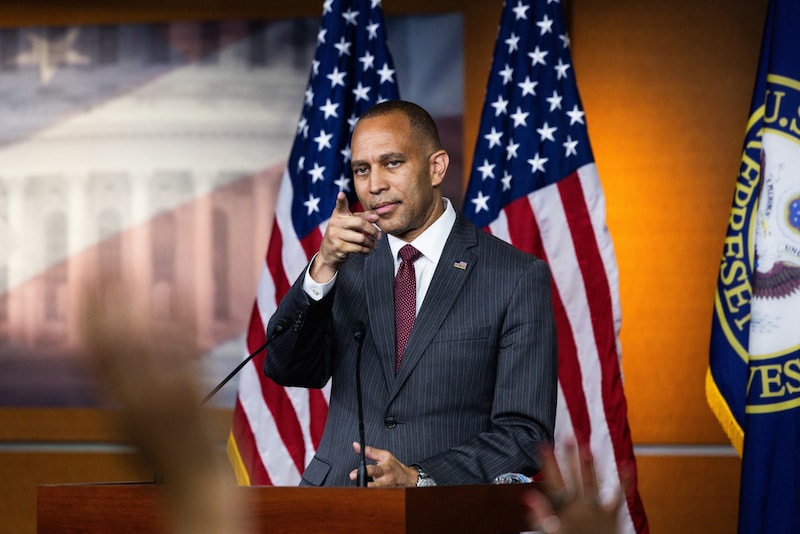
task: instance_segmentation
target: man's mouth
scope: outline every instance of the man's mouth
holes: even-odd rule
[[[383,203],[378,203],[373,206],[374,212],[379,215],[385,215],[389,213],[394,210],[394,209],[397,204],[393,202],[381,202]]]

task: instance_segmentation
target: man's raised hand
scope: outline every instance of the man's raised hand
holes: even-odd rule
[[[336,199],[336,204],[328,223],[319,252],[311,268],[310,275],[316,282],[323,283],[329,281],[335,274],[340,264],[344,262],[350,253],[368,253],[375,247],[379,234],[379,229],[374,225],[380,217],[371,212],[352,213],[349,208],[347,198],[343,192],[339,192]]]

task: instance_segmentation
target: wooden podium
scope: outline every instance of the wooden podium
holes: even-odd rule
[[[242,526],[256,533],[322,532],[331,533],[447,533],[503,533],[529,530],[524,521],[522,494],[531,488],[526,484],[447,486],[390,489],[368,488],[250,487],[235,488],[236,495],[249,515],[241,519]],[[164,533],[163,488],[158,484],[100,484],[39,486],[37,498],[37,530],[39,534],[78,532],[87,534],[100,533]]]

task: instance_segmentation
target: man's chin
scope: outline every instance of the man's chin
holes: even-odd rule
[[[376,225],[382,233],[390,235],[394,235],[395,229],[391,224],[383,220],[379,220]]]

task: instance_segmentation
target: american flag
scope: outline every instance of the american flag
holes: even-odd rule
[[[590,445],[595,461],[595,468],[602,497],[620,488],[620,472],[630,473],[633,479],[621,517],[625,532],[650,532],[636,485],[635,463],[620,370],[618,332],[621,322],[616,261],[610,236],[605,223],[605,203],[588,136],[585,116],[578,92],[562,10],[558,0],[512,0],[505,3],[488,84],[470,180],[464,203],[464,214],[478,226],[549,262],[553,275],[553,296],[559,343],[559,390],[556,429],[556,453],[568,441]]]
[[[349,166],[351,132],[357,118],[373,104],[399,97],[392,57],[388,49],[380,0],[325,0],[316,51],[292,150],[280,187],[274,223],[247,335],[248,352],[260,347],[265,339],[265,327],[277,304],[317,250],[339,191],[345,191],[352,204],[355,200]],[[328,388],[320,390],[280,387],[263,375],[263,352],[242,370],[227,451],[241,485],[296,485],[321,438],[327,413]]]

